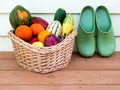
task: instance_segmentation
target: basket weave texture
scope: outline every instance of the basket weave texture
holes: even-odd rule
[[[53,46],[47,47],[35,47],[24,41],[16,36],[15,35],[12,30],[8,34],[8,35],[10,38],[12,42],[16,58],[16,62],[26,70],[27,70],[40,73],[47,73],[62,69],[64,68],[69,64],[71,57],[73,49],[75,37],[77,33],[77,31],[75,30],[73,30],[70,35],[67,36],[64,40],[57,44]]]

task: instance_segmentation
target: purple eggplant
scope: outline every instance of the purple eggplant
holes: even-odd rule
[[[32,17],[32,21],[31,22],[32,24],[37,23],[41,24],[42,26],[46,29],[48,25],[48,22],[42,18],[38,17]]]

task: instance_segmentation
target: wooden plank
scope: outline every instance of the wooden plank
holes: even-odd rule
[[[6,36],[8,36],[8,33],[12,28],[9,22],[9,14],[0,14],[0,19],[2,23],[2,25],[0,25],[0,43],[1,41],[0,46],[0,51],[13,51],[12,45],[10,39]],[[119,29],[120,21],[119,23],[120,19],[120,15],[111,15],[112,23],[113,23],[113,27],[116,38],[116,49],[114,50],[119,51],[120,51],[120,46],[119,48],[120,44],[120,34]],[[53,15],[55,14],[31,14],[34,16],[39,16],[45,19],[50,23],[53,19]],[[76,31],[79,23],[79,14],[73,14],[75,19],[75,25]]]
[[[19,71],[24,70],[24,69],[19,66],[16,62],[15,60],[0,60],[0,71],[12,71],[21,70]]]
[[[78,71],[80,70],[76,71],[61,71],[63,70],[47,74],[41,74],[25,71],[0,71],[0,84],[28,84],[33,85],[38,84],[43,85],[60,84],[69,84],[76,85],[74,84],[89,85],[87,84],[92,85],[99,85],[97,84],[104,85],[120,85],[120,71]]]
[[[15,57],[14,52],[0,52],[0,62],[1,60],[5,60],[8,59],[6,60],[10,59],[9,60],[13,59],[14,61]]]
[[[116,52],[110,57],[106,58],[100,57],[98,53],[96,53],[93,57],[89,58],[87,58],[80,56],[77,52],[73,54],[72,59],[70,63],[66,69],[75,70],[120,70],[120,52]]]
[[[0,71],[4,71],[2,70],[6,71],[10,70],[8,71],[13,70],[25,70],[23,69],[17,64],[15,58],[16,60],[14,52],[0,52]]]
[[[76,51],[76,53],[74,52],[72,56],[72,58],[70,64],[64,69],[65,71],[70,70],[120,70],[120,52],[115,52],[112,57],[106,58],[100,57],[97,53],[92,57],[91,58],[87,58],[81,57]],[[15,60],[15,56],[13,52],[1,52],[0,55],[0,70],[4,71],[7,70],[25,70],[20,67],[18,65]]]
[[[12,43],[8,37],[2,37],[4,36],[1,37],[0,35],[0,43],[1,41],[0,46],[0,52],[9,52],[14,50],[12,46]],[[116,37],[116,46],[115,51],[120,51],[120,37]],[[75,46],[74,49],[75,51]]]
[[[9,14],[0,14],[0,19],[2,23],[2,25],[0,25],[0,36],[7,36],[9,31],[12,29],[13,29],[10,24],[9,21]],[[110,14],[113,26],[114,32],[115,32],[115,36],[120,36],[119,28],[120,22],[119,23],[120,19],[120,15],[114,14]],[[44,19],[49,23],[51,23],[53,21],[54,15],[55,14],[48,14],[50,13],[46,14],[40,14],[42,13],[39,14],[35,13],[37,14],[32,14],[32,16],[35,16],[40,17]],[[80,14],[73,14],[75,21],[75,25],[74,26],[76,30],[77,30],[79,22]]]
[[[120,89],[120,85],[0,85],[0,89],[3,90],[119,90]]]
[[[1,13],[9,13],[15,6],[19,4],[20,5],[22,5],[27,9],[33,13],[53,13],[55,12],[57,8],[62,7],[60,8],[65,8],[68,12],[69,13],[79,13],[84,6],[89,5],[96,9],[97,6],[102,5],[107,6],[105,7],[109,8],[110,12],[113,13],[120,13],[120,9],[118,8],[120,8],[119,4],[120,2],[117,0],[111,1],[113,0],[107,0],[107,2],[104,0],[89,0],[91,1],[87,0],[70,0],[72,1],[64,0],[43,0],[42,2],[40,1],[34,2],[30,0],[29,1],[23,0],[12,0],[12,2],[8,0],[4,0],[0,1],[0,7],[1,5],[0,12]],[[5,6],[10,6],[8,7]],[[112,3],[112,7],[111,5]],[[44,8],[45,7],[47,8]]]
[[[97,53],[92,57],[91,58],[87,58],[81,57],[78,53],[74,52],[70,63],[67,68],[66,68],[62,70],[47,74],[40,74],[27,71],[24,70],[17,65],[15,61],[15,57],[13,52],[0,52],[0,89],[3,90],[45,90],[119,90],[120,88],[120,77],[119,79],[120,73],[120,64],[119,66],[120,60],[120,52],[115,52],[112,57],[106,58],[100,57]]]

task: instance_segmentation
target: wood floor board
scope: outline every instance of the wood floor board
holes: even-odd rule
[[[94,56],[90,58],[86,58],[81,56],[76,52],[74,52],[72,56],[71,61],[67,67],[62,70],[46,74],[41,74],[28,71],[26,71],[17,64],[15,58],[15,54],[12,52],[0,52],[0,90],[120,90],[120,52],[115,52],[111,57],[105,58],[104,58],[100,56],[96,52]]]

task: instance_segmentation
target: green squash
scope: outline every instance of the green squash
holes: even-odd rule
[[[29,11],[22,6],[21,5],[17,5],[10,13],[9,17],[10,23],[13,28],[14,29],[15,29],[20,25],[25,25],[30,26],[31,24],[31,15]]]

